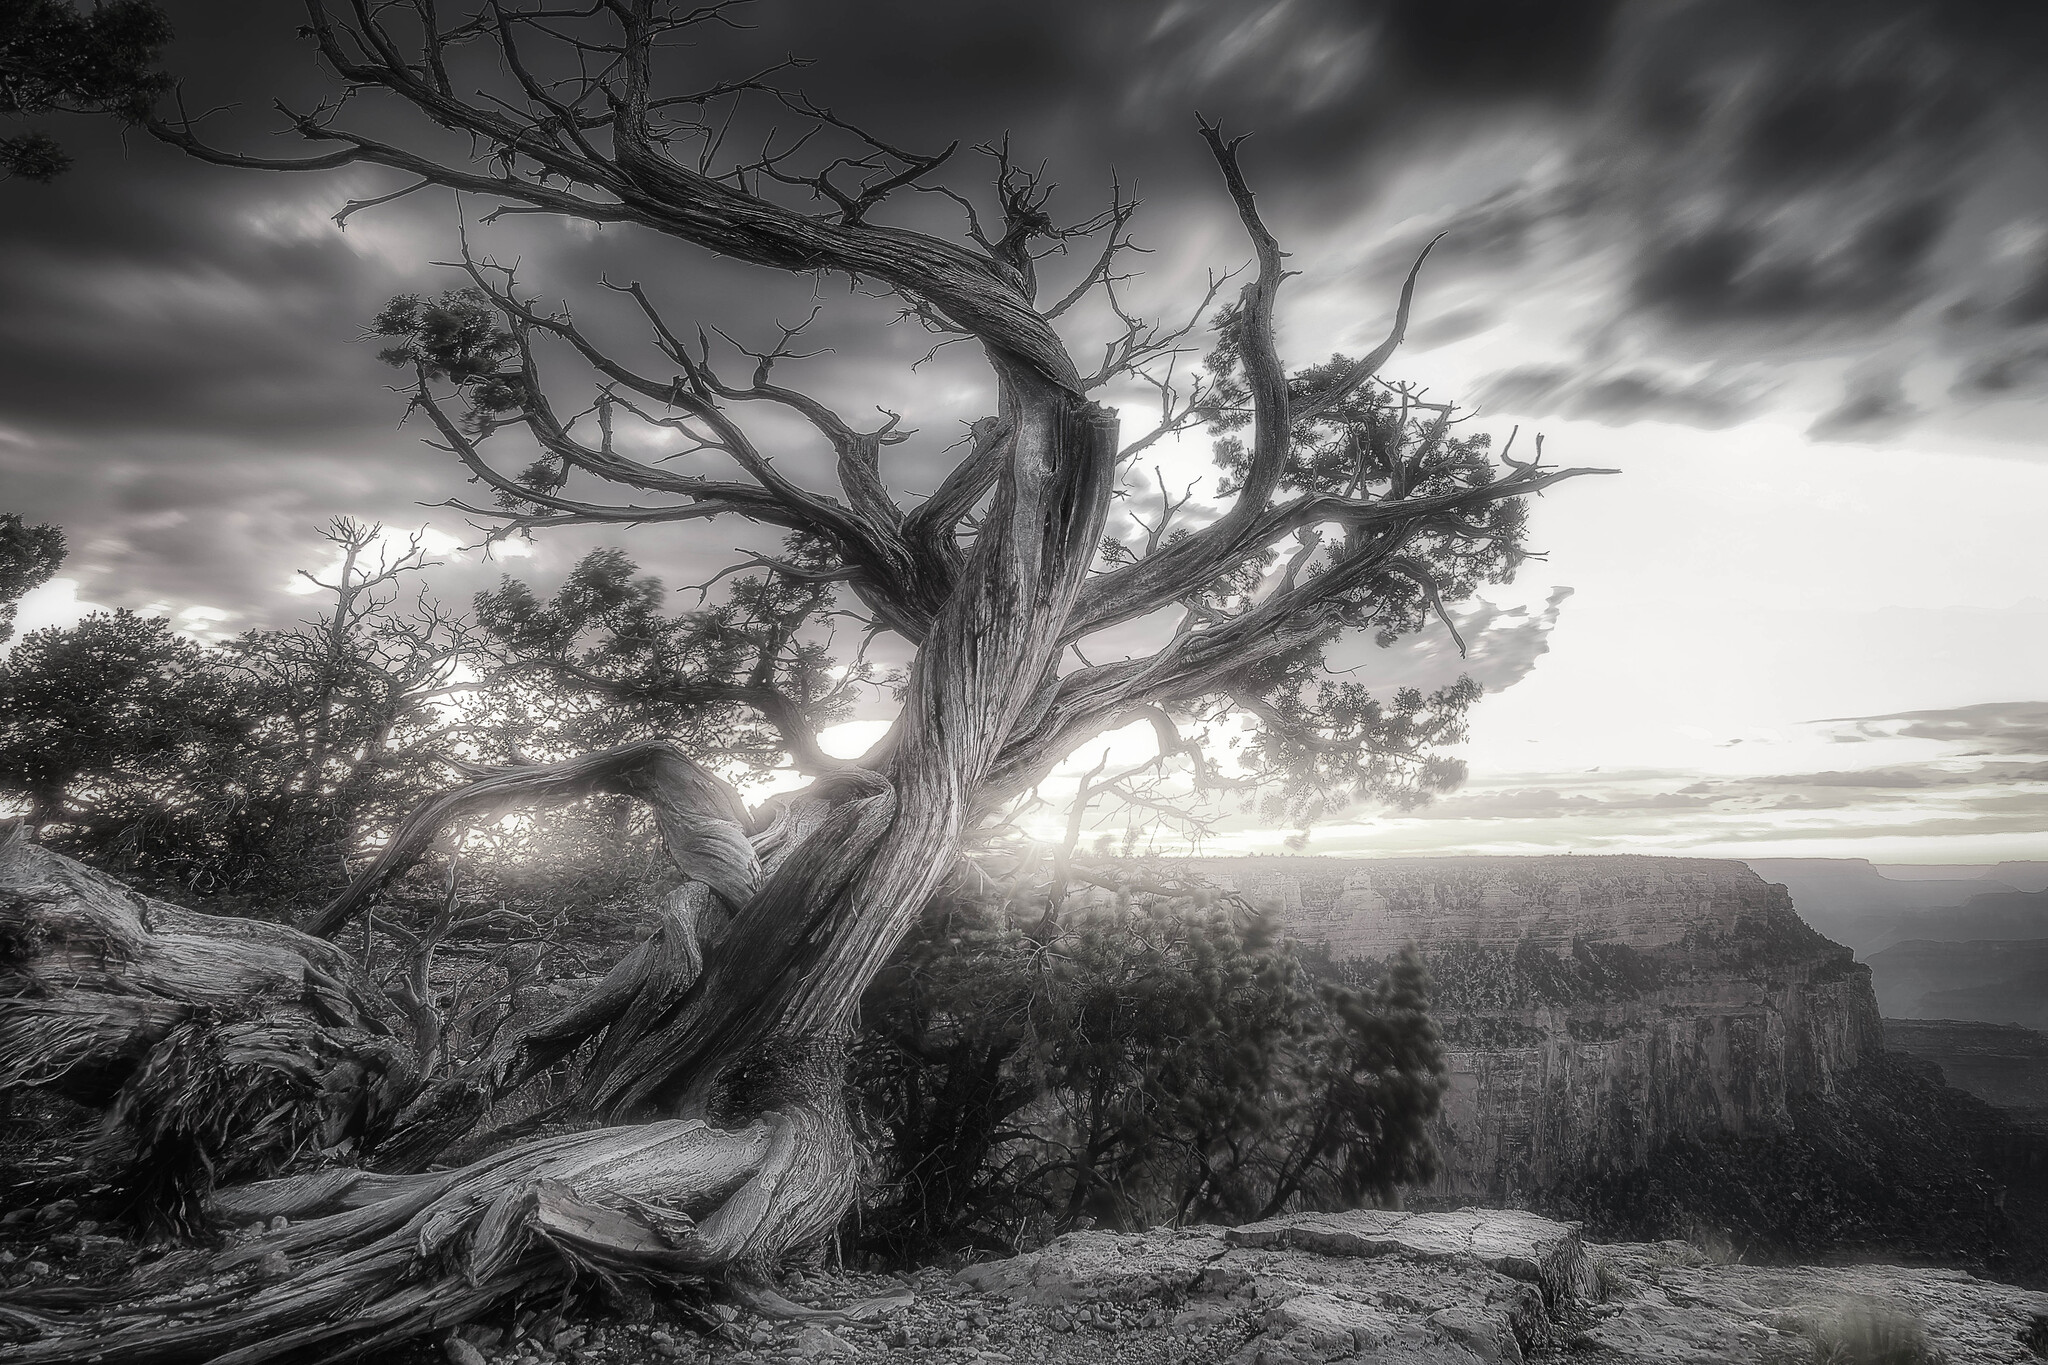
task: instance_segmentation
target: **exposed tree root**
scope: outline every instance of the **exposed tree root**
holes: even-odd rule
[[[792,1206],[836,1219],[842,1197],[826,1168],[850,1174],[853,1154],[843,1120],[833,1112],[770,1113],[742,1128],[721,1131],[697,1120],[672,1120],[575,1134],[532,1143],[455,1172],[401,1176],[337,1170],[264,1182],[222,1195],[215,1209],[229,1219],[295,1218],[284,1230],[243,1243],[210,1260],[211,1274],[242,1276],[214,1290],[153,1292],[145,1281],[131,1301],[82,1307],[74,1294],[25,1295],[6,1309],[17,1326],[50,1334],[5,1356],[23,1362],[109,1360],[154,1365],[204,1361],[237,1365],[286,1358],[340,1360],[478,1317],[501,1303],[593,1285],[714,1286],[731,1273],[734,1295],[785,1315],[811,1313],[760,1287],[760,1277],[782,1245]],[[299,1270],[265,1279],[260,1268],[276,1252]]]
[[[378,1009],[383,999],[336,946],[277,924],[194,913],[144,896],[23,838],[18,829],[0,839],[0,1089],[40,1088],[107,1113],[101,1156],[127,1168],[146,1204],[173,1226],[188,1226],[211,1182],[269,1175],[302,1155],[372,1142],[418,1089],[418,1075]]]
[[[59,1290],[24,1296],[7,1310],[16,1329],[41,1333],[16,1359],[160,1362],[344,1358],[476,1318],[504,1302],[610,1283],[727,1292],[771,1315],[841,1322],[886,1305],[816,1315],[769,1289],[768,1276],[787,1251],[826,1237],[853,1196],[863,1165],[844,1110],[842,1027],[794,1028],[786,1016],[788,983],[847,913],[848,888],[894,816],[893,789],[870,773],[835,778],[782,809],[757,839],[766,855],[761,885],[735,916],[706,882],[690,881],[664,903],[657,930],[582,1002],[508,1036],[466,1070],[423,1091],[386,1128],[380,1171],[330,1169],[221,1190],[207,1211],[224,1222],[291,1222],[204,1263],[181,1262],[91,1297]],[[590,1072],[593,1108],[626,1116],[656,1101],[694,1116],[532,1141],[450,1173],[402,1174],[388,1168],[425,1160],[501,1094],[586,1039],[603,1036]],[[235,1133],[262,1131],[244,1112],[263,1090],[183,1064],[221,1046],[210,1032],[180,1041],[190,1022],[164,1028],[134,1076],[164,1075],[173,1110],[192,1109],[223,1084],[235,1103],[211,1106]],[[513,785],[527,795],[568,795],[629,776],[697,772],[664,745],[645,745],[550,770]],[[435,820],[502,796],[509,775],[500,773],[430,804],[406,823],[408,848],[422,845]],[[128,892],[39,849],[35,855],[109,904]],[[678,831],[690,817],[673,793],[652,794]],[[315,958],[338,957],[330,945],[283,930]],[[172,1281],[231,1276],[197,1297]],[[383,859],[362,881],[390,875],[402,859]],[[282,1098],[274,1122],[298,1112]],[[689,850],[670,843],[691,871]]]

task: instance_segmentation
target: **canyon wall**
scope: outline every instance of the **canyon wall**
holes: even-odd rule
[[[1362,859],[1272,857],[1193,860],[1193,869],[1282,914],[1294,938],[1327,947],[1335,968],[1353,979],[1370,980],[1389,955],[1415,943],[1437,978],[1433,1004],[1450,1046],[1451,1084],[1435,1137],[1445,1166],[1429,1199],[1530,1206],[1595,1177],[1643,1171],[1670,1141],[1785,1136],[1801,1101],[1829,1099],[1850,1072],[1881,1057],[1885,1043],[1867,968],[1802,922],[1785,892],[1733,861],[1622,856],[1571,857]]]

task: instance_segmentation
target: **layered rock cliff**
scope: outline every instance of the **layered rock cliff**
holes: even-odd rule
[[[1790,1129],[1795,1099],[1835,1091],[1842,1076],[1882,1053],[1882,1031],[1866,968],[1801,922],[1786,894],[1736,862],[1638,857],[1348,860],[1304,858],[1201,859],[1200,871],[1282,911],[1292,935],[1327,948],[1342,971],[1366,976],[1405,943],[1415,943],[1436,976],[1435,1008],[1450,1045],[1451,1086],[1436,1136],[1445,1169],[1431,1195],[1512,1204],[1571,1182],[1586,1169],[1638,1170],[1672,1136],[1776,1134]]]
[[[1887,1052],[1869,970],[1803,921],[1786,892],[1735,861],[1672,858],[1577,857],[1390,859],[1281,858],[1199,859],[1189,868],[1279,913],[1296,939],[1328,949],[1328,970],[1360,982],[1374,979],[1403,944],[1415,944],[1434,975],[1433,1008],[1449,1044],[1450,1086],[1434,1135],[1444,1166],[1433,1187],[1413,1192],[1418,1207],[1479,1202],[1577,1216],[1608,1236],[1699,1236],[1752,1256],[1812,1256],[1844,1251],[1922,1256],[2033,1282],[2048,1268],[2048,1248],[2006,1211],[2005,1118],[1972,1096],[1947,1088],[1933,1067]]]

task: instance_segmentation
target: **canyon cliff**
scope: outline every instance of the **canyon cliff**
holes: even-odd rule
[[[2007,1269],[2035,1260],[2003,1208],[2004,1182],[1976,1158],[2005,1120],[1978,1099],[1947,1088],[1934,1067],[1888,1052],[1869,970],[1802,920],[1787,892],[1735,861],[1624,856],[1346,859],[1311,857],[1199,858],[1188,867],[1276,914],[1332,975],[1370,982],[1404,944],[1414,943],[1434,976],[1433,1007],[1449,1047],[1450,1087],[1434,1132],[1443,1170],[1413,1202],[1438,1207],[1464,1203],[1530,1208],[1587,1219],[1594,1228],[1625,1236],[1707,1236],[1756,1255],[1876,1250]]]
[[[1735,861],[1618,857],[1200,860],[1201,872],[1280,912],[1293,938],[1326,948],[1341,971],[1364,975],[1410,941],[1421,951],[1435,978],[1433,1005],[1450,1048],[1451,1086],[1435,1136],[1444,1167],[1432,1195],[1509,1205],[1555,1187],[1592,1160],[1619,1169],[1642,1168],[1662,1141],[1676,1135],[1779,1133],[1789,1129],[1794,1098],[1832,1092],[1846,1073],[1883,1053],[1883,1034],[1867,967],[1802,923],[1787,895]]]

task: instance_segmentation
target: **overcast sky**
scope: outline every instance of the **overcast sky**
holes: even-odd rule
[[[1244,159],[1294,266],[1282,342],[1297,364],[1368,346],[1385,330],[1400,272],[1429,235],[1449,230],[1423,279],[1410,344],[1389,371],[1478,403],[1489,430],[1543,430],[1551,458],[1625,473],[1557,488],[1534,511],[1534,540],[1550,557],[1464,612],[1474,654],[1461,665],[1439,637],[1356,658],[1367,680],[1431,680],[1468,667],[1490,690],[1475,715],[1468,787],[1414,818],[1363,812],[1317,831],[1314,852],[1658,851],[1954,863],[2048,856],[2048,22],[2029,0],[1560,0],[1157,0],[1018,4],[762,2],[720,61],[812,56],[801,82],[820,101],[918,147],[1010,136],[1020,156],[1046,161],[1078,217],[1116,174],[1145,201],[1138,304],[1166,314],[1208,270],[1248,255],[1193,132],[1194,110],[1256,134]],[[293,618],[292,569],[319,562],[315,525],[340,512],[473,541],[461,518],[422,506],[463,491],[444,458],[422,448],[361,329],[392,293],[445,288],[457,207],[421,194],[336,228],[329,217],[346,199],[397,187],[366,171],[295,178],[201,167],[141,136],[83,123],[62,129],[79,165],[54,186],[0,181],[0,507],[64,525],[73,547],[66,578],[28,604],[23,625],[74,618],[84,603],[148,607],[215,633]],[[801,314],[813,284],[740,272],[644,236],[519,218],[471,233],[594,328],[631,332],[596,280],[640,278],[681,316],[738,330]],[[272,151],[270,101],[305,104],[324,86],[284,4],[169,3],[179,35],[169,59],[220,139]],[[909,370],[928,343],[874,301],[830,295],[826,355],[805,376],[850,409],[901,408],[921,438],[896,452],[904,483],[922,492],[977,396],[964,360]],[[744,530],[550,537],[508,563],[452,555],[436,586],[460,599],[508,568],[545,583],[595,543],[622,543],[677,583]],[[1169,482],[1205,473],[1200,442],[1163,453]],[[1281,832],[1244,830],[1239,846],[1276,846]]]

